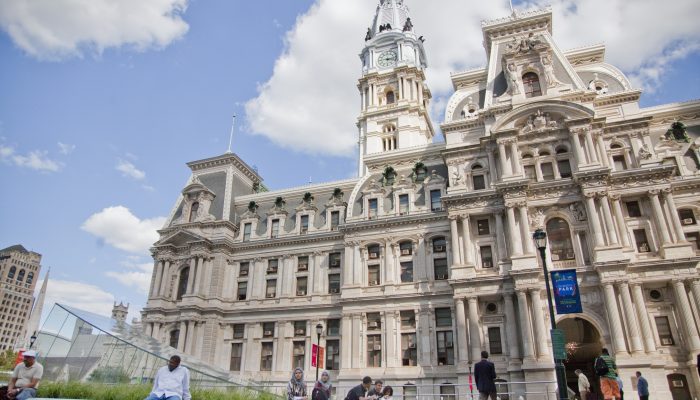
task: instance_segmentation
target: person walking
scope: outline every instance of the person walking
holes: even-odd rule
[[[293,372],[290,380],[287,386],[287,400],[305,400],[307,396],[307,390],[306,385],[304,381],[304,373],[302,369],[297,367]]]
[[[636,373],[637,379],[638,377],[637,389],[640,400],[648,400],[649,398],[649,393],[648,382],[642,375],[640,371],[637,371]]]
[[[367,392],[369,391],[372,384],[372,378],[366,375],[363,379],[361,384],[357,386],[352,388],[346,395],[345,400],[366,400],[367,396]]]
[[[578,388],[579,392],[580,400],[587,400],[588,395],[590,392],[590,383],[584,373],[580,369],[576,369],[575,373],[578,378]]]
[[[312,392],[312,400],[329,400],[331,396],[332,386],[330,380],[330,376],[328,372],[324,370],[321,374],[321,378],[317,381]]]
[[[489,354],[487,351],[482,351],[481,354],[482,360],[475,365],[474,371],[474,375],[477,387],[480,394],[480,400],[497,400],[497,392],[495,384],[496,374],[494,364],[488,360]]]
[[[32,350],[23,352],[23,362],[16,365],[13,371],[7,390],[7,399],[24,400],[36,397],[37,389],[40,381],[43,375],[43,366],[36,361],[36,352]]]
[[[594,366],[596,373],[600,381],[601,391],[603,392],[604,400],[621,400],[621,396],[617,381],[617,367],[615,361],[609,354],[607,348],[603,348],[600,356],[595,361]]]
[[[382,389],[383,385],[383,381],[378,379],[374,383],[373,387],[371,388],[367,394],[367,397],[373,398],[377,398],[381,397],[383,392]]]
[[[184,366],[180,366],[181,358],[175,354],[169,360],[167,365],[160,368],[156,374],[153,388],[146,400],[191,400],[191,396],[189,388],[190,374],[188,369]]]
[[[623,382],[621,378],[618,373],[616,378],[616,382],[617,382],[620,393],[620,400],[622,400],[624,399]]]

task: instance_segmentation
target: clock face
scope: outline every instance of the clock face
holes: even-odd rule
[[[395,65],[397,61],[398,57],[396,52],[389,50],[391,51],[386,51],[381,53],[378,58],[377,64],[382,67],[387,67]]]

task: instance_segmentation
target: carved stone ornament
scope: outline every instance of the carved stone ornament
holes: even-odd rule
[[[506,65],[503,69],[505,74],[508,86],[508,93],[514,96],[520,93],[518,81],[519,79],[519,74],[517,68],[515,64],[511,62]]]
[[[651,152],[646,144],[643,144],[640,148],[638,154],[641,159],[646,160],[651,158],[652,157],[652,153]]]
[[[521,133],[542,132],[552,130],[559,129],[560,125],[558,121],[552,119],[549,113],[543,113],[538,109],[536,113],[530,116],[523,127],[521,129]]]
[[[546,217],[545,212],[543,208],[538,208],[533,212],[531,212],[529,216],[531,228],[544,228],[544,222]]]
[[[522,54],[527,53],[533,50],[538,50],[545,49],[548,47],[542,39],[542,35],[536,35],[532,32],[527,36],[523,36],[518,39],[518,38],[513,37],[512,42],[506,45],[506,49],[505,54],[512,55],[520,53]]]
[[[451,179],[452,177],[452,186],[459,186],[461,183],[462,178],[462,174],[460,173],[459,168],[454,168],[452,172]]]
[[[547,53],[542,56],[540,60],[544,71],[544,76],[547,84],[549,88],[555,87],[556,85],[562,83],[557,80],[554,71],[554,69],[551,55]]]
[[[569,205],[569,210],[574,219],[578,222],[582,222],[587,220],[587,215],[585,209],[585,207],[580,203],[576,202]]]

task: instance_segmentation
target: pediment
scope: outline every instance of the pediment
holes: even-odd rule
[[[158,246],[171,245],[177,247],[185,246],[190,243],[197,242],[208,242],[209,240],[201,236],[191,232],[184,230],[178,230],[161,239],[154,244],[154,246]]]
[[[557,129],[563,126],[566,120],[586,118],[594,118],[594,111],[584,106],[570,102],[551,100],[547,101],[531,103],[515,109],[502,116],[491,129],[491,133],[495,133],[503,131],[516,130],[527,133],[543,129]]]

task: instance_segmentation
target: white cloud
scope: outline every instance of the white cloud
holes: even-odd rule
[[[365,29],[372,21],[378,0],[335,1],[331,0],[317,0],[286,35],[284,51],[276,61],[272,76],[258,88],[258,95],[245,104],[250,131],[263,135],[279,145],[307,153],[354,156],[356,149],[357,133],[354,123],[359,111],[359,95],[354,84],[362,72],[358,55],[362,48]],[[700,26],[690,15],[700,15],[700,3],[696,0],[674,0],[663,4],[663,17],[659,13],[659,3],[651,0],[628,1],[620,0],[530,0],[518,9],[554,3],[554,36],[560,48],[567,49],[602,42],[607,46],[607,60],[628,72],[633,80],[648,89],[658,85],[664,72],[670,63],[698,49]],[[486,64],[480,20],[507,16],[510,12],[507,0],[481,2],[457,0],[427,1],[405,0],[410,8],[416,32],[427,39],[425,44],[429,67],[426,74],[435,102],[441,104],[451,93],[450,73]],[[444,110],[433,108],[434,122],[440,123]]]
[[[151,278],[151,273],[132,271],[117,272],[113,271],[107,271],[106,274],[107,276],[115,279],[124,285],[134,287],[144,294],[147,295],[150,288]]]
[[[17,46],[36,58],[56,60],[72,56],[81,56],[85,50],[99,54],[105,49],[126,46],[138,51],[165,47],[175,40],[181,38],[189,29],[188,24],[181,18],[187,7],[188,0],[31,0],[2,0],[0,4],[0,27],[6,31]]]
[[[147,177],[144,171],[140,170],[132,163],[128,161],[122,160],[118,160],[117,164],[115,167],[115,169],[121,172],[123,176],[131,178],[137,180],[143,180]]]
[[[76,146],[77,145],[71,144],[67,144],[60,142],[58,142],[59,152],[64,155],[67,155],[71,153],[75,150]]]
[[[158,238],[157,230],[161,228],[165,222],[166,217],[159,217],[148,219],[140,219],[131,213],[128,208],[121,206],[107,207],[101,211],[90,216],[83,224],[80,228],[102,239],[108,244],[114,247],[131,253],[140,254],[147,254],[149,249]]]
[[[52,160],[48,157],[48,152],[39,150],[35,150],[30,152],[26,155],[17,154],[15,149],[12,147],[0,144],[0,160],[7,163],[12,164],[16,166],[28,168],[44,172],[55,172],[59,171],[63,164],[59,162]]]
[[[48,283],[44,311],[50,310],[54,303],[58,303],[102,315],[110,316],[113,305],[114,299],[113,295],[94,285],[80,282],[64,280],[58,280],[51,278]],[[41,287],[43,281],[38,281],[36,287]]]

